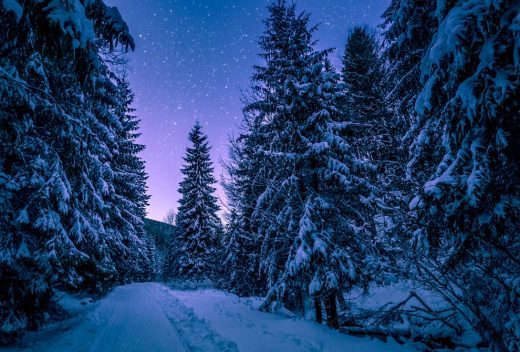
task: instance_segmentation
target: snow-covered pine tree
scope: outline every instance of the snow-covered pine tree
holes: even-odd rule
[[[257,200],[255,216],[260,219],[258,233],[263,241],[261,254],[262,266],[266,273],[269,292],[263,309],[275,309],[282,305],[296,312],[303,312],[311,297],[315,303],[316,319],[321,322],[321,300],[325,300],[328,324],[337,329],[336,295],[368,278],[365,265],[367,259],[363,238],[371,229],[366,217],[367,201],[372,188],[364,175],[372,169],[371,165],[356,158],[349,143],[342,136],[343,130],[351,125],[344,120],[340,104],[344,94],[337,74],[326,64],[328,51],[314,51],[311,33],[316,29],[308,27],[309,14],[296,15],[294,6],[280,0],[268,5],[270,16],[266,22],[267,28],[260,41],[266,66],[257,67],[253,87],[258,99],[246,106],[246,111],[254,113],[260,125],[264,143],[257,146],[263,164],[270,168],[266,189]]]
[[[180,184],[179,192],[181,196],[176,220],[177,228],[177,248],[173,250],[176,255],[174,259],[175,276],[183,279],[210,280],[214,279],[215,266],[222,232],[222,225],[217,213],[219,209],[217,199],[213,194],[215,189],[212,185],[216,183],[213,173],[213,168],[209,153],[210,147],[207,140],[207,136],[203,134],[201,124],[197,121],[189,134],[189,141],[193,144],[186,149],[185,164],[181,170],[184,176]]]
[[[422,89],[415,103],[417,117],[412,128],[415,138],[411,148],[409,175],[422,186],[409,206],[417,212],[422,225],[415,233],[417,247],[415,253],[431,288],[446,297],[456,310],[465,330],[470,327],[479,333],[485,344],[498,351],[515,351],[520,349],[520,303],[518,274],[520,270],[520,158],[520,141],[516,137],[520,132],[520,4],[513,0],[483,1],[461,0],[447,2],[439,0],[430,15],[436,17],[438,24],[421,64]],[[399,38],[414,30],[418,18],[403,26]]]
[[[117,9],[106,6],[103,1],[81,1],[77,0],[26,2],[0,1],[0,18],[3,26],[0,62],[0,149],[0,232],[0,339],[5,342],[14,338],[27,328],[37,328],[48,316],[45,311],[51,309],[52,287],[59,284],[72,289],[103,289],[119,279],[115,255],[127,245],[113,226],[114,203],[113,170],[111,166],[117,146],[118,119],[114,112],[117,106],[111,95],[115,88],[100,54],[102,47],[111,50],[119,44],[133,48],[133,41]]]

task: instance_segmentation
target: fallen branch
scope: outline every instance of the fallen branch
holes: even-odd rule
[[[411,340],[415,342],[420,342],[433,349],[444,348],[453,349],[458,346],[451,338],[444,336],[435,337],[430,335],[426,336],[420,335],[416,332],[412,333],[410,329],[378,327],[341,327],[340,332],[350,335],[357,336],[372,337],[387,342],[388,338],[391,337],[400,344],[404,344],[406,340]]]

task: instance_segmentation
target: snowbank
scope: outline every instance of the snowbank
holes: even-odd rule
[[[255,298],[243,299],[234,295],[215,290],[182,291],[172,290],[171,294],[181,302],[192,309],[198,317],[203,318],[211,325],[220,336],[235,343],[241,352],[269,351],[274,352],[307,351],[370,352],[415,351],[411,345],[400,345],[396,342],[384,343],[378,340],[349,336],[330,329],[324,325],[319,325],[313,322],[258,311],[261,300]]]

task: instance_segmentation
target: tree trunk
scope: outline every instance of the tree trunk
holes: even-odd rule
[[[319,295],[317,293],[314,297],[315,311],[316,322],[321,325],[323,320],[322,313],[321,300]]]
[[[337,296],[338,303],[341,311],[346,311],[348,310],[348,306],[346,302],[342,292],[339,292],[339,294]]]
[[[326,298],[325,301],[325,305],[327,317],[327,324],[330,328],[335,329],[339,329],[339,323],[337,311],[336,301],[336,297],[335,293],[329,293]]]
[[[303,288],[302,290],[299,286],[298,289],[296,293],[296,295],[298,303],[298,307],[302,317],[305,317],[305,298]]]
[[[297,314],[302,314],[302,316],[305,316],[305,311],[302,290],[299,285],[291,285],[285,292],[283,302],[285,307],[291,311]]]

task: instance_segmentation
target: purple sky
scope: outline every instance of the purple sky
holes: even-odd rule
[[[176,209],[179,196],[177,189],[182,176],[180,172],[189,129],[193,126],[196,117],[200,120],[212,146],[212,156],[215,167],[216,178],[220,180],[222,169],[219,161],[227,158],[227,141],[241,119],[240,89],[248,89],[253,65],[260,63],[256,41],[263,30],[262,20],[266,17],[265,0],[106,0],[107,4],[117,6],[128,24],[138,47],[129,55],[131,71],[129,78],[136,96],[134,105],[141,120],[141,142],[147,147],[143,154],[149,176],[148,185],[151,198],[147,216],[161,221],[169,209]],[[333,63],[338,64],[348,32],[355,25],[377,25],[390,0],[299,0],[297,9],[311,12],[311,24],[321,23],[315,38],[319,40],[318,48],[334,47],[339,49],[332,55]],[[222,188],[217,185],[217,195],[224,200]]]

